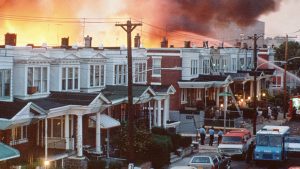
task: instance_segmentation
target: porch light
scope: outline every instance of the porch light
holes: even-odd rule
[[[219,106],[222,108],[225,106],[222,104]]]
[[[265,97],[267,95],[264,93],[262,93],[262,96]]]
[[[242,99],[239,101],[243,102],[245,100]]]
[[[47,160],[45,160],[44,163],[45,166],[49,166],[50,162]]]
[[[249,102],[251,99],[250,95],[248,98]]]

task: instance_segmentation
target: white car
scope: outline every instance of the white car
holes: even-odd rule
[[[286,137],[285,140],[285,144],[288,156],[289,157],[299,157],[300,153],[300,137],[298,136],[299,137],[293,136],[289,136],[291,137]]]
[[[169,168],[171,169],[198,169],[196,167],[188,166],[175,166],[173,167]]]

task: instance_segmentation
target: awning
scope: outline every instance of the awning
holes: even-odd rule
[[[104,129],[116,127],[121,125],[119,121],[105,114],[101,114],[100,117],[100,128]],[[90,116],[91,119],[95,121],[96,121],[96,116]]]
[[[7,145],[0,142],[0,161],[8,160],[14,158],[20,157],[20,152],[17,150]]]

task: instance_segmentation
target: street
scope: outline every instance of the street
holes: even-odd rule
[[[261,164],[257,164],[253,161],[247,165],[246,161],[238,159],[232,159],[231,166],[234,169],[287,169],[292,166],[295,167],[300,167],[300,157],[298,158],[291,158],[284,162],[262,162]],[[286,125],[290,126],[291,130],[291,135],[298,135],[299,137],[300,131],[300,121],[290,121],[285,124]],[[191,156],[183,158],[183,159],[172,164],[170,166],[187,166],[190,160],[193,155],[191,155]],[[206,138],[206,145],[202,146],[200,146],[199,151],[202,152],[216,151],[216,146],[214,143],[214,149],[211,148],[213,147],[208,146],[208,141]],[[216,142],[216,137],[215,140]]]

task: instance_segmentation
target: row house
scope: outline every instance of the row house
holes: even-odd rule
[[[127,92],[127,49],[121,48],[93,48],[89,46],[85,47],[34,47],[30,46],[20,47],[6,46],[0,49],[0,90],[0,114],[1,126],[0,131],[1,141],[11,146],[9,150],[15,152],[16,156],[28,158],[41,156],[50,161],[56,161],[72,155],[83,157],[84,148],[92,147],[89,152],[96,154],[103,154],[104,137],[109,135],[109,129],[120,125],[120,122],[127,120],[128,113],[127,108],[128,97]],[[153,126],[164,127],[174,127],[179,122],[169,122],[170,95],[175,94],[173,85],[155,86],[148,85],[148,74],[146,49],[135,48],[133,52],[133,95],[136,118],[151,129]],[[107,134],[102,132],[106,130]]]
[[[157,48],[147,49],[148,62],[148,66],[152,67],[152,71],[148,74],[148,83],[154,85],[171,85],[175,88],[176,92],[175,94],[170,96],[172,101],[170,105],[170,114],[171,120],[182,120],[188,118],[184,116],[183,119],[180,114],[185,113],[193,113],[199,115],[199,111],[206,111],[215,106],[218,108],[225,105],[227,103],[226,99],[231,100],[230,103],[240,103],[239,106],[245,106],[242,102],[249,101],[254,97],[253,92],[253,88],[254,72],[252,71],[253,67],[253,50],[244,48],[202,48],[192,48],[187,46],[184,48]],[[257,76],[258,99],[260,100],[262,95],[262,89],[267,89],[268,85],[267,81],[273,76],[274,71],[269,68],[258,67],[256,72]],[[219,96],[224,92],[228,92],[238,94],[233,97]]]

